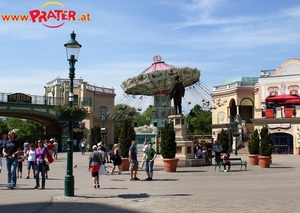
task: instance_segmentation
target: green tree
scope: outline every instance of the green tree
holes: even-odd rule
[[[123,119],[120,135],[120,144],[121,156],[124,158],[128,158],[129,147],[131,146],[131,141],[135,140],[136,136],[136,134],[133,125],[133,121],[132,117],[128,117]]]
[[[261,130],[260,134],[261,138],[259,153],[260,155],[265,156],[271,156],[273,151],[273,140],[271,139],[271,135],[267,126],[264,126]]]
[[[174,128],[173,122],[167,123],[166,121],[161,131],[161,145],[160,143],[161,149],[161,154],[163,158],[175,158],[176,152],[176,147],[175,136],[176,136]]]
[[[9,127],[9,129],[15,129],[19,130],[17,132],[18,137],[21,142],[26,140],[31,141],[31,142],[35,140],[40,139],[43,137],[45,131],[44,126],[41,125],[41,124],[34,121],[21,119],[19,118],[9,118],[7,122]]]
[[[6,134],[8,133],[9,129],[8,124],[6,120],[0,118],[0,131],[1,135]]]
[[[89,145],[90,149],[93,145],[95,145],[101,141],[102,139],[100,132],[101,129],[99,125],[96,126],[92,127],[94,128],[91,128],[90,138]]]
[[[152,113],[153,108],[152,107],[148,107],[141,115],[138,122],[138,126],[142,126],[146,125],[149,126],[152,118],[153,116],[153,111]]]
[[[229,137],[227,130],[222,129],[220,134],[218,136],[218,140],[223,149],[222,150],[223,153],[229,153],[229,152],[231,149],[231,145]]]
[[[137,119],[137,116],[141,113],[137,112],[136,112],[135,108],[129,106],[125,104],[118,104],[114,106],[114,113],[113,117],[112,117],[115,122],[115,139],[116,143],[118,140],[116,139],[120,138],[120,136],[122,128],[122,122],[125,118],[130,117],[133,121],[133,119]],[[129,113],[133,111],[133,109],[135,113]]]
[[[190,133],[193,134],[197,135],[200,134],[211,134],[212,130],[211,126],[212,122],[212,113],[209,111],[207,111],[203,110],[201,106],[197,104],[196,104],[188,115],[186,119],[187,125],[187,127]]]
[[[248,150],[250,154],[257,155],[259,154],[259,142],[260,144],[259,134],[257,129],[255,129],[255,130],[252,135],[251,134],[250,141],[248,143]]]

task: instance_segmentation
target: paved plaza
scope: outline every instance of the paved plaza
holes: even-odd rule
[[[288,155],[273,155],[273,163],[269,169],[262,169],[258,166],[248,165],[248,171],[240,170],[240,166],[233,166],[231,172],[227,173],[215,171],[213,166],[197,167],[179,167],[176,173],[166,173],[162,167],[155,167],[154,181],[145,181],[146,176],[145,172],[140,170],[137,174],[141,181],[129,181],[129,171],[125,171],[122,175],[109,175],[101,176],[101,189],[93,189],[91,177],[87,167],[89,154],[74,153],[74,168],[73,173],[75,177],[75,197],[64,197],[64,181],[66,162],[66,153],[59,153],[59,159],[52,164],[49,178],[46,182],[46,189],[40,189],[34,190],[35,182],[34,178],[26,179],[27,174],[25,163],[23,165],[23,178],[19,180],[15,190],[6,189],[6,173],[5,160],[2,158],[3,168],[0,177],[0,212],[22,213],[33,212],[37,213],[68,212],[76,213],[89,212],[99,212],[110,213],[114,212],[131,213],[159,213],[170,212],[174,213],[181,212],[298,212],[300,207],[299,197],[300,193],[300,156]],[[238,155],[244,160],[248,161],[247,155]],[[109,170],[112,164],[107,163]]]

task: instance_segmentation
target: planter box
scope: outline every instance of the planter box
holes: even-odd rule
[[[270,166],[271,160],[271,156],[258,156],[259,162],[261,168],[269,168]]]
[[[122,165],[121,165],[122,167],[122,171],[129,171],[130,164],[129,159],[130,158],[122,158]]]
[[[179,159],[175,158],[173,159],[163,159],[165,170],[167,172],[176,172],[177,166]]]
[[[252,155],[252,154],[247,157],[249,157],[249,161],[251,165],[258,165],[259,163],[258,155]]]
[[[56,117],[61,121],[66,121],[79,122],[83,120],[86,116],[86,112],[78,111],[73,112],[71,116],[71,111],[67,110],[65,111],[56,111]]]

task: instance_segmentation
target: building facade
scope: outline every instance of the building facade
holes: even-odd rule
[[[230,133],[234,151],[242,141],[248,140],[255,129],[259,131],[264,125],[268,126],[272,138],[274,142],[273,153],[282,154],[299,154],[300,140],[300,99],[298,95],[300,84],[300,59],[292,58],[287,60],[276,69],[270,70],[262,70],[259,77],[247,77],[237,78],[218,86],[214,86],[212,97],[213,101],[212,112],[212,137],[216,140],[218,135],[222,129],[226,129]]]
[[[111,115],[113,115],[114,111],[114,100],[116,95],[114,88],[108,88],[91,85],[86,82],[82,78],[78,79],[74,79],[74,85],[73,89],[74,95],[74,100],[73,105],[83,106],[89,110],[86,117],[83,121],[78,124],[74,124],[73,133],[74,140],[80,141],[83,137],[89,140],[91,128],[95,126],[100,126],[101,128],[105,128],[104,142],[108,145],[109,144],[113,144],[115,139],[114,134],[114,122]],[[69,79],[57,77],[46,84],[45,89],[46,104],[53,105],[68,105],[69,99]],[[67,127],[62,123],[60,128],[61,136],[61,142],[62,144],[66,143],[67,139]]]

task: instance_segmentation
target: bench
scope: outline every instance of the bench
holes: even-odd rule
[[[231,167],[234,166],[241,166],[241,171],[244,166],[245,170],[247,170],[247,162],[242,160],[241,158],[229,158],[229,159],[231,163]],[[222,163],[222,159],[220,159],[220,163],[219,161],[218,163],[215,157],[215,170],[214,168],[215,172],[217,167],[219,168],[219,172],[222,165],[223,167]]]

